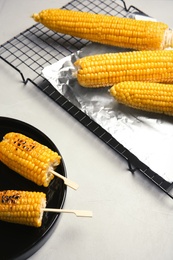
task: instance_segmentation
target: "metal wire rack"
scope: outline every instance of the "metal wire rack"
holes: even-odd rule
[[[172,185],[150,169],[148,166],[143,163],[99,125],[71,103],[52,86],[42,75],[42,69],[46,66],[51,64],[64,57],[69,55],[87,45],[89,42],[85,40],[61,34],[54,33],[40,24],[35,24],[35,25],[27,29],[0,46],[0,58],[17,71],[21,76],[22,80],[26,85],[29,81],[37,87],[61,107],[77,120],[100,139],[127,161],[129,169],[132,173],[139,171],[154,183],[171,198],[173,197],[170,193]],[[126,17],[135,12],[144,13],[132,5],[128,8],[123,0],[95,0],[94,2],[91,0],[74,0],[63,7],[65,9],[86,11],[98,13],[105,13],[122,17]]]

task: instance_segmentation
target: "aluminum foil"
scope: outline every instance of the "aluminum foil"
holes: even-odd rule
[[[168,181],[172,183],[173,179],[172,160],[171,147],[173,147],[173,117],[138,110],[130,108],[116,102],[114,98],[109,93],[109,88],[103,88],[93,89],[81,87],[78,83],[75,74],[76,69],[73,64],[75,60],[84,56],[94,54],[110,52],[128,51],[124,49],[92,43],[79,51],[70,55],[43,69],[43,75],[55,88],[71,102],[106,130],[119,142],[144,163],[152,170]]]

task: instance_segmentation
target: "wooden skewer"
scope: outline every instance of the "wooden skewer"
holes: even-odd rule
[[[59,178],[61,178],[64,182],[64,184],[70,187],[75,190],[77,190],[79,186],[78,184],[72,181],[58,173],[53,170],[50,170],[50,172]]]
[[[46,212],[50,212],[61,213],[73,213],[78,217],[92,217],[93,215],[91,211],[81,210],[74,210],[60,209],[46,208],[41,209]]]

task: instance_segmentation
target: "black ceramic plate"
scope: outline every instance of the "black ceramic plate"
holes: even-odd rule
[[[33,254],[45,243],[52,233],[55,228],[59,218],[59,214],[53,213],[49,213],[45,212],[43,218],[43,222],[41,227],[39,228],[32,227],[9,223],[0,221],[0,234],[1,238],[0,245],[0,258],[5,260],[10,259],[25,259]],[[63,182],[63,181],[55,177],[47,188],[41,187],[26,179],[14,172],[0,162],[0,190],[14,189],[19,190],[38,191],[42,191],[46,193],[47,201],[47,207],[56,208],[62,208],[66,197],[66,187]],[[62,156],[59,151],[51,140],[44,134],[40,131],[34,127],[28,124],[21,121],[9,118],[4,117],[0,117],[0,141],[7,132],[19,132],[28,136],[47,146],[53,150],[58,152]],[[65,166],[63,160],[62,160],[60,165],[58,166],[57,171],[64,176],[66,176],[66,171]]]

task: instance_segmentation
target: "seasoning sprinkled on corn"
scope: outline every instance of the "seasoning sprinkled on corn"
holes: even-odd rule
[[[173,116],[173,85],[169,84],[152,83],[142,82],[133,82],[129,81],[131,82],[122,82],[110,88],[110,93],[118,102],[131,107],[142,110],[152,112],[161,113]]]
[[[111,86],[120,82],[127,81],[145,81],[149,82],[172,83],[173,81],[173,50],[159,50],[157,51],[140,51],[124,52],[103,54],[88,56],[77,60],[74,64],[76,68],[76,76],[78,81],[81,86],[88,87],[102,87]]]
[[[161,22],[145,21],[135,20],[128,18],[111,16],[109,15],[89,13],[85,12],[69,10],[59,9],[48,9],[44,10],[37,14],[33,14],[32,17],[35,21],[41,23],[46,27],[50,29],[59,33],[68,34],[77,37],[86,39],[95,42],[116,46],[135,49],[138,50],[157,50],[164,49],[169,47],[173,47],[173,33],[171,29],[169,29],[167,24]]]
[[[46,187],[49,185],[50,181],[54,178],[54,174],[50,172],[61,163],[61,157],[58,153],[53,151],[47,147],[22,134],[18,133],[10,132],[5,135],[3,139],[0,143],[0,160],[11,169],[26,178],[32,181],[41,186],[42,185]]]
[[[30,226],[39,227],[42,225],[42,221],[43,213],[42,208],[46,208],[46,195],[42,192],[17,191],[15,190],[8,190],[4,191],[0,191],[0,220],[13,223],[26,225]]]

